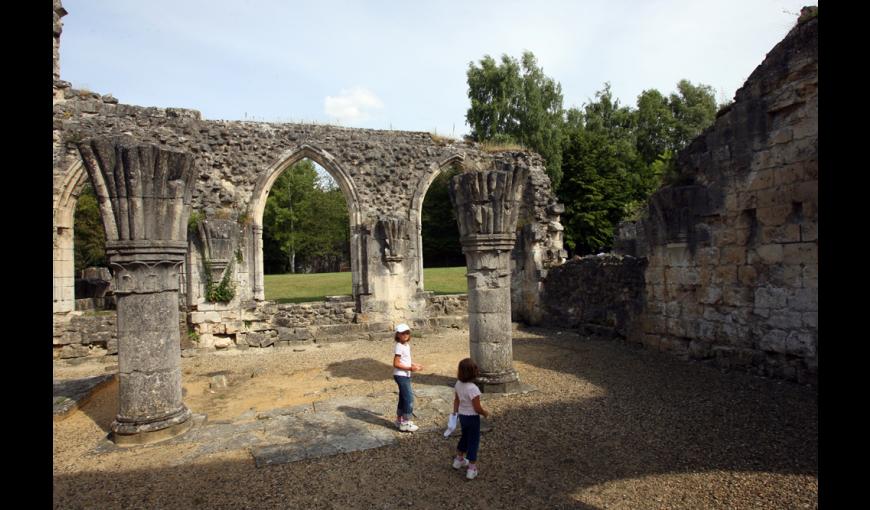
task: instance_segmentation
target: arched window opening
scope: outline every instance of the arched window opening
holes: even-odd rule
[[[467,293],[467,286],[465,275],[465,257],[461,249],[460,236],[455,213],[448,194],[448,186],[450,179],[462,171],[458,166],[454,165],[443,170],[432,182],[426,193],[421,211],[421,228],[424,276],[424,284],[425,290],[440,294]]]
[[[265,299],[279,303],[313,301],[320,300],[329,295],[350,295],[352,287],[350,268],[349,223],[347,204],[339,186],[326,170],[308,158],[304,158],[284,170],[271,186],[263,214],[263,258]]]
[[[114,297],[111,291],[111,275],[106,254],[106,236],[96,195],[89,183],[85,183],[78,196],[75,207],[73,228],[74,292],[76,310],[114,309]]]

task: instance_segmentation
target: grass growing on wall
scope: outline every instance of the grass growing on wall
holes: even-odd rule
[[[350,272],[333,273],[264,275],[266,300],[275,301],[279,303],[294,303],[323,300],[326,295],[351,295],[352,281]],[[467,292],[467,285],[465,275],[466,267],[456,267],[454,268],[432,268],[424,269],[424,279],[425,289],[436,294],[454,294]]]

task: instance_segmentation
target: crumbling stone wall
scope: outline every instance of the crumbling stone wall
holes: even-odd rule
[[[205,120],[194,110],[124,105],[112,96],[73,88],[71,84],[61,80],[58,55],[63,9],[58,0],[54,1],[54,36],[55,62],[53,139],[54,177],[55,313],[64,314],[74,310],[72,290],[72,229],[74,208],[79,192],[88,180],[75,144],[84,139],[130,135],[137,141],[194,154],[199,170],[193,193],[193,211],[210,223],[231,223],[228,251],[232,274],[237,291],[235,299],[223,306],[228,310],[249,306],[251,300],[263,301],[262,214],[271,185],[283,170],[305,157],[323,166],[335,178],[347,202],[350,224],[353,308],[366,320],[425,318],[425,309],[420,212],[428,186],[444,168],[458,166],[468,171],[506,165],[529,167],[529,185],[520,216],[528,234],[518,248],[515,293],[520,316],[532,315],[535,309],[524,303],[534,303],[543,270],[564,260],[558,209],[540,156],[522,152],[487,153],[474,144],[437,137],[428,133],[344,128],[337,126]],[[183,268],[181,293],[187,307],[192,309],[205,304],[203,268],[217,229],[191,228],[189,252]]]
[[[644,273],[647,261],[643,258],[610,254],[604,254],[575,258],[550,270],[542,283],[544,291],[541,296],[542,315],[550,327],[579,329],[580,336],[603,339],[619,339],[626,340],[637,337],[642,331],[639,326],[644,304]]]
[[[816,17],[800,23],[773,49],[736,94],[735,102],[718,116],[715,124],[678,155],[679,181],[654,194],[641,221],[621,226],[615,251],[646,258],[644,311],[640,319],[642,333],[632,339],[651,347],[716,364],[804,382],[815,382],[818,356],[818,21]]]
[[[239,300],[262,299],[261,223],[263,209],[270,185],[282,170],[305,156],[324,166],[342,187],[350,212],[354,280],[353,291],[359,310],[384,317],[391,315],[421,316],[425,300],[419,295],[422,261],[419,252],[419,208],[434,175],[457,160],[467,169],[485,167],[500,161],[519,161],[530,167],[538,192],[529,195],[529,202],[523,205],[525,224],[539,223],[538,230],[549,233],[551,224],[558,224],[558,213],[553,212],[554,199],[540,157],[523,153],[487,154],[464,142],[435,140],[429,133],[349,129],[334,126],[205,121],[193,110],[143,108],[120,104],[111,97],[73,89],[62,82],[57,87],[64,92],[55,103],[55,193],[56,213],[64,199],[73,204],[75,196],[85,181],[73,142],[88,137],[131,133],[138,140],[190,151],[196,154],[200,172],[193,198],[193,209],[208,219],[233,221],[238,227],[235,250],[241,263],[233,265]],[[201,270],[204,240],[193,242],[185,271],[188,285],[184,292],[190,306],[203,303]],[[531,274],[562,252],[561,237],[544,235],[537,238]],[[386,261],[386,238],[378,227],[394,219],[401,220],[401,228],[396,234],[403,253],[392,253],[393,259]],[[396,303],[403,303],[404,309],[395,310]]]
[[[245,350],[251,348],[285,347],[308,343],[321,343],[339,341],[380,339],[392,335],[394,323],[388,322],[362,322],[353,308],[353,300],[347,296],[335,296],[320,302],[278,304],[270,302],[250,302],[246,307],[230,310],[218,306],[207,304],[188,314],[180,326],[182,356],[193,356],[201,352],[229,349]],[[64,359],[114,355],[118,352],[116,312],[112,311],[72,312],[67,321],[55,321],[53,342],[55,358]],[[427,293],[427,317],[408,320],[413,329],[425,331],[467,327],[467,295],[433,295]]]

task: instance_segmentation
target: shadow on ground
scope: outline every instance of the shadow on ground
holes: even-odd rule
[[[359,358],[351,360],[331,363],[325,368],[331,377],[343,377],[366,381],[375,382],[393,380],[393,366],[371,358]],[[439,386],[446,385],[452,387],[457,379],[437,374],[417,372],[412,375],[412,384]]]

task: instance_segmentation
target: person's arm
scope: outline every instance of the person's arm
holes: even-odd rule
[[[481,405],[479,396],[475,396],[472,400],[472,404],[475,411],[479,414],[485,417],[489,417],[489,412]]]
[[[454,391],[453,414],[458,414],[458,410],[460,402],[458,394]]]
[[[423,367],[413,362],[410,366],[401,364],[401,354],[395,354],[394,358],[393,367],[401,370],[414,371],[418,371]]]

